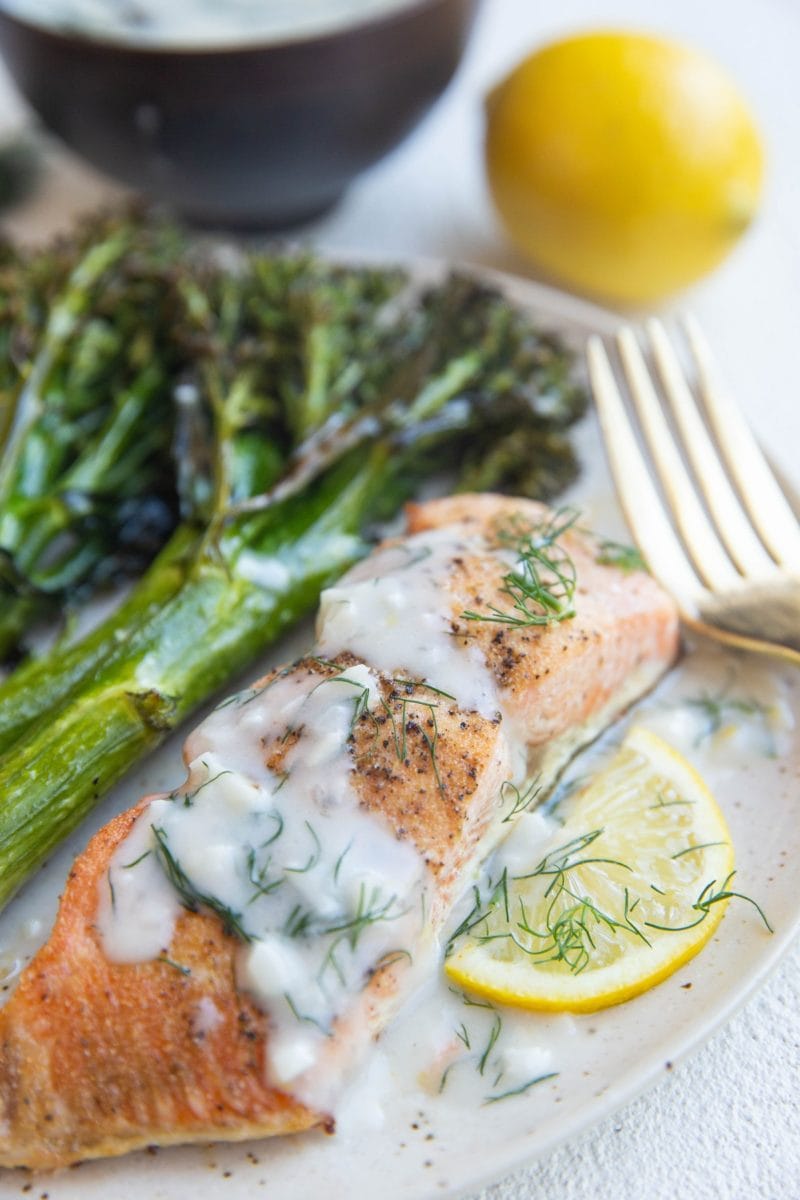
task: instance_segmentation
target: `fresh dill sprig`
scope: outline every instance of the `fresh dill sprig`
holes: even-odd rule
[[[637,548],[610,539],[604,538],[599,541],[597,555],[595,560],[599,565],[613,566],[627,573],[635,571],[648,571],[647,563]]]
[[[150,855],[152,851],[146,850],[135,859],[130,862],[121,865],[121,869],[132,869],[140,863]]]
[[[729,844],[724,841],[714,841],[706,843],[700,843],[695,845],[691,845],[682,849],[671,856],[672,859],[675,860],[691,853],[709,848]]]
[[[504,806],[509,800],[513,801],[510,809],[501,823],[508,823],[521,813],[530,809],[542,791],[538,776],[522,791],[508,779],[502,783],[500,791],[501,802]]]
[[[352,736],[356,725],[360,718],[369,712],[371,700],[371,689],[357,681],[349,678],[343,674],[323,679],[313,688],[312,693],[327,684],[336,683],[344,684],[358,690],[354,700],[354,709],[350,724],[349,735]],[[314,659],[324,665],[328,665],[324,660]]]
[[[278,840],[283,833],[285,822],[281,813],[276,810],[265,815],[276,822],[276,829],[267,839],[260,844],[260,848],[264,849],[268,847]]]
[[[486,1045],[478,1061],[477,1067],[478,1073],[482,1076],[486,1068],[490,1055],[496,1044],[502,1029],[502,1019],[499,1013],[495,1012],[494,1018]]]
[[[170,799],[174,801],[180,799],[184,807],[192,807],[195,799],[204,789],[214,783],[223,776],[232,774],[231,769],[224,769],[219,771],[216,775],[207,779],[192,790],[183,794],[176,792],[170,794]],[[203,761],[202,765],[207,768],[207,764]]]
[[[495,1006],[491,1001],[474,997],[456,987],[449,985],[448,991],[459,998],[465,1006],[470,1007],[484,1008],[493,1011],[495,1010]]]
[[[398,568],[400,570],[406,570],[430,557],[433,552],[432,547],[428,545],[416,546],[410,546],[400,543],[395,549],[399,550],[405,553],[408,557],[407,561]]]
[[[286,918],[282,931],[285,936],[292,938],[298,938],[307,936],[312,932],[314,915],[311,909],[305,908],[300,903],[296,903]]]
[[[550,1072],[534,1078],[517,1087],[509,1089],[501,1093],[491,1094],[484,1098],[483,1105],[489,1105],[507,1099],[524,1094],[536,1085],[557,1077],[559,1072]]]
[[[331,924],[321,926],[318,932],[324,935],[341,934],[348,942],[351,950],[355,950],[359,940],[365,929],[379,921],[397,919],[404,914],[405,910],[391,911],[397,903],[397,896],[393,894],[384,901],[379,887],[367,888],[363,881],[359,887],[359,894],[355,913]]]
[[[469,1033],[463,1021],[460,1026],[456,1031],[456,1035],[469,1051],[471,1048],[471,1043]]]
[[[449,938],[445,951],[445,957],[449,957],[458,939],[466,934],[471,934],[472,930],[488,920],[502,900],[506,920],[510,919],[508,900],[508,871],[504,869],[497,882],[489,881],[486,900],[483,898],[480,888],[474,884],[472,889],[473,899],[472,907]],[[469,1003],[464,993],[455,993],[463,996],[465,1003]]]
[[[320,982],[331,967],[342,985],[346,983],[345,975],[337,958],[337,951],[346,944],[351,953],[355,952],[360,939],[366,929],[378,922],[395,920],[404,914],[405,910],[392,911],[398,898],[394,895],[383,901],[379,887],[368,890],[362,881],[355,913],[331,924],[310,926],[304,932],[333,938],[326,952],[317,977]],[[400,950],[388,952],[396,958],[409,952]],[[387,965],[383,961],[378,965]]]
[[[301,1013],[298,1009],[294,1001],[289,993],[284,993],[284,999],[292,1014],[298,1022],[302,1022],[311,1024],[317,1028],[325,1037],[332,1037],[332,1031],[316,1018],[308,1014]]]
[[[220,919],[226,932],[234,934],[249,944],[253,939],[242,924],[242,916],[226,905],[217,897],[202,892],[194,885],[169,848],[166,831],[161,827],[153,825],[152,829],[157,842],[157,851],[168,878],[177,892],[184,906],[195,913],[204,907],[215,913]]]
[[[247,904],[251,904],[261,896],[266,896],[271,894],[284,884],[285,876],[278,876],[270,880],[269,873],[272,859],[268,858],[263,866],[259,867],[256,858],[256,851],[251,847],[248,852],[247,859],[248,878],[255,890]]]
[[[511,892],[506,872],[497,882],[490,881],[484,893],[475,886],[472,907],[452,936],[446,950],[449,955],[458,939],[467,935],[479,943],[508,940],[534,963],[560,963],[575,975],[587,970],[598,947],[598,937],[605,932],[621,932],[651,946],[646,931],[677,932],[691,929],[703,922],[715,904],[736,897],[754,906],[769,932],[773,930],[756,900],[730,888],[733,871],[719,887],[716,879],[705,885],[689,910],[690,918],[672,926],[645,918],[647,903],[627,886],[620,888],[620,902],[609,912],[591,895],[586,894],[586,884],[574,873],[587,867],[607,865],[629,872],[633,869],[621,860],[585,853],[604,832],[601,828],[573,838],[547,853],[532,871],[511,877],[513,883],[541,878],[544,886],[538,927],[531,920],[523,894]],[[671,855],[671,860],[726,843],[717,841],[685,847]],[[659,897],[667,894],[652,882],[649,889]]]
[[[558,540],[578,519],[578,511],[570,509],[559,509],[544,521],[532,527],[519,519],[497,529],[496,538],[499,546],[512,551],[518,557],[514,567],[502,577],[502,585],[499,590],[512,600],[512,612],[507,612],[491,604],[484,614],[470,610],[462,612],[463,619],[506,624],[515,627],[544,626],[560,622],[575,615],[573,603],[576,586],[576,574],[574,561]]]
[[[304,823],[312,838],[314,844],[308,860],[302,867],[295,867],[285,866],[284,871],[288,873],[304,874],[313,869],[319,861],[322,853],[322,846],[318,835],[313,827],[307,819]]]
[[[338,885],[339,876],[342,864],[346,856],[352,847],[353,843],[352,838],[338,857],[335,864],[333,872],[333,878],[334,884]]]
[[[429,713],[428,719],[433,731],[432,735],[427,732],[420,723],[417,727],[427,746],[437,787],[441,795],[445,795],[444,785],[439,769],[437,753],[439,736],[437,717],[438,703],[426,700],[414,695],[403,695],[393,690],[389,700],[382,699],[382,706],[387,715],[392,727],[392,735],[396,754],[400,763],[407,764],[408,731],[414,728],[408,715],[409,706],[414,705],[427,709]],[[417,685],[409,681],[394,681],[400,686],[411,688],[423,686],[428,690],[451,699],[450,695],[428,685]],[[392,707],[392,700],[400,703],[400,714],[398,719]]]
[[[214,711],[220,711],[232,706],[237,707],[243,707],[272,688],[278,682],[290,674],[297,664],[293,662],[280,670],[263,685],[243,689],[227,697],[214,707]]]
[[[427,682],[410,680],[399,678],[393,678],[394,687],[404,687],[412,689],[419,688],[455,702],[457,697],[440,689]]]
[[[755,908],[770,935],[775,932],[760,905],[752,898],[743,893],[730,889],[729,885],[736,872],[732,870],[719,888],[715,879],[705,885],[692,906],[692,911],[698,912],[698,918],[680,926],[668,926],[646,921],[647,926],[654,929],[667,932],[675,932],[687,930],[695,927],[705,920],[714,905],[723,901],[735,898],[742,900]]]
[[[449,953],[457,938],[467,933],[479,942],[509,939],[528,956],[542,962],[562,962],[574,975],[582,972],[589,965],[595,945],[593,932],[600,928],[623,929],[648,944],[648,940],[631,916],[639,901],[630,899],[628,888],[624,889],[623,912],[618,916],[605,912],[589,897],[577,890],[570,872],[591,865],[607,864],[630,870],[627,864],[603,856],[588,856],[583,853],[604,833],[601,828],[576,837],[547,853],[532,871],[513,877],[515,882],[540,877],[549,880],[543,897],[548,903],[542,930],[532,927],[523,897],[517,896],[518,909],[511,920],[507,871],[497,883],[491,884],[487,900],[482,899],[479,889],[474,889],[474,906],[454,934],[448,946]],[[492,918],[502,903],[504,926],[499,932],[493,929]]]
[[[184,976],[188,976],[192,973],[190,968],[171,959],[167,956],[162,954],[155,960],[176,970]]]
[[[657,797],[657,803],[649,806],[649,809],[656,810],[676,806],[689,806],[694,805],[696,801],[683,798],[677,798],[669,800],[666,799],[663,792],[659,791]]]
[[[400,961],[406,961],[413,964],[413,956],[409,950],[402,948],[396,948],[396,949],[388,951],[383,955],[377,961],[367,972],[370,978],[379,971],[386,969],[394,965]]]
[[[770,707],[755,699],[729,695],[730,683],[716,693],[706,692],[683,698],[681,703],[703,715],[706,719],[706,726],[695,738],[696,747],[719,732],[727,722],[738,717],[754,717],[760,719],[768,738],[767,754],[774,758],[776,751],[769,727]]]

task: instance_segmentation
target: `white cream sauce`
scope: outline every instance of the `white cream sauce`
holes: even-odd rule
[[[348,742],[356,719],[382,703],[378,672],[395,680],[419,680],[453,698],[460,707],[495,719],[501,707],[494,678],[478,648],[452,636],[453,601],[447,584],[456,559],[488,550],[482,536],[448,528],[419,534],[378,552],[323,594],[317,628],[317,650],[322,660],[346,652],[363,661],[332,677],[292,668],[222,704],[187,738],[188,779],[178,793],[152,801],[115,854],[100,889],[98,923],[106,954],[114,961],[147,961],[167,954],[182,903],[214,910],[243,943],[238,959],[238,982],[269,1016],[268,1079],[311,1102],[329,1101],[329,1081],[323,1080],[334,1022],[344,1019],[377,964],[399,954],[417,969],[431,950],[429,872],[415,846],[399,841],[380,815],[362,811],[352,784],[353,762]],[[280,744],[288,748],[275,758],[279,768],[272,772],[265,762]],[[513,564],[507,552],[496,551],[499,571]],[[523,745],[513,757],[524,771]]]
[[[51,28],[72,29],[98,38],[157,46],[206,47],[237,45],[249,42],[278,42],[329,33],[409,6],[411,0],[2,0],[1,7],[23,18]]]
[[[245,694],[215,711],[190,737],[189,779],[173,797],[152,801],[114,856],[105,885],[101,888],[98,924],[107,955],[117,961],[144,961],[166,953],[183,897],[214,908],[243,941],[238,962],[238,981],[270,1016],[269,1081],[302,1092],[334,1024],[380,960],[415,943],[420,937],[426,868],[414,847],[398,840],[380,817],[362,812],[352,787],[348,741],[355,713],[375,706],[379,698],[378,681],[371,669],[358,664],[332,678],[297,672],[278,677],[263,691]],[[279,775],[264,765],[263,750],[289,733],[296,737],[283,758]],[[169,883],[163,864],[170,870],[177,887]]]
[[[364,564],[349,573],[343,582],[323,592],[317,627],[319,654],[330,657],[346,650],[371,662],[377,669],[392,675],[423,680],[452,697],[462,709],[475,711],[492,720],[502,708],[495,681],[478,646],[464,646],[452,635],[451,622],[453,616],[447,583],[454,559],[475,552],[475,545],[448,527],[403,538],[402,542],[377,552]],[[496,551],[497,561],[505,563],[502,551]]]

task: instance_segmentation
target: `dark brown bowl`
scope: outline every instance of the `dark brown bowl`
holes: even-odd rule
[[[308,220],[333,205],[356,176],[383,156],[411,131],[448,84],[461,58],[478,0],[412,0],[408,7],[328,34],[271,44],[260,42],[216,49],[162,48],[103,40],[45,28],[0,11],[0,50],[20,91],[50,130],[96,167],[190,219],[219,226],[275,228]]]

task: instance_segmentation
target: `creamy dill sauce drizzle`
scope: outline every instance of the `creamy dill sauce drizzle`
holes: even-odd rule
[[[279,677],[262,692],[246,694],[214,712],[191,737],[188,781],[174,798],[154,800],[114,856],[100,898],[98,923],[107,957],[119,961],[144,961],[166,954],[181,898],[212,898],[214,910],[244,939],[237,963],[238,984],[253,996],[270,1018],[269,1080],[311,1098],[314,1080],[307,1080],[336,1020],[379,961],[420,939],[425,866],[414,847],[397,839],[380,818],[361,812],[351,785],[352,760],[347,747],[357,700],[364,709],[378,702],[377,679],[368,668],[359,664],[333,678],[297,673]],[[283,758],[279,776],[265,766],[258,747],[283,735],[294,728],[299,736]],[[171,886],[161,864],[179,872],[177,889]]]
[[[349,740],[356,718],[382,703],[377,671],[396,679],[420,679],[454,699],[460,707],[494,719],[502,707],[494,679],[479,649],[451,636],[452,598],[444,583],[455,559],[487,548],[482,538],[469,539],[453,528],[426,532],[379,552],[323,595],[318,624],[318,653],[322,659],[347,651],[372,665],[356,664],[332,677],[296,669],[276,676],[264,689],[241,693],[219,707],[187,740],[188,779],[178,793],[152,801],[114,855],[100,893],[98,924],[106,954],[114,961],[145,961],[161,957],[180,970],[167,951],[182,903],[213,909],[241,940],[236,979],[269,1017],[268,1080],[311,1102],[329,1101],[327,1084],[315,1075],[337,1018],[343,1017],[377,965],[396,955],[412,959],[418,968],[433,940],[424,925],[430,874],[414,846],[398,839],[380,816],[362,811],[353,787]],[[287,744],[275,772],[265,765],[265,747]]]
[[[49,27],[73,29],[98,37],[134,43],[207,47],[257,41],[279,41],[331,32],[408,6],[411,0],[159,0],[0,0],[0,7],[27,19]]]
[[[478,646],[465,646],[452,636],[451,625],[453,614],[449,594],[443,584],[452,568],[453,560],[475,552],[475,544],[449,527],[414,535],[371,556],[367,573],[367,564],[350,572],[344,582],[323,592],[317,627],[318,648],[323,657],[348,651],[371,662],[378,669],[395,676],[404,672],[407,677],[420,679],[454,698],[461,709],[475,711],[492,720],[502,708],[496,682]],[[497,550],[498,562],[506,562],[502,552]]]

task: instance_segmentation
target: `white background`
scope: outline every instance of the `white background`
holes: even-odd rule
[[[769,151],[769,179],[761,221],[721,270],[687,298],[704,323],[741,400],[766,443],[796,484],[800,483],[800,386],[796,364],[800,339],[800,9],[790,0],[617,0],[486,0],[464,65],[447,96],[408,142],[358,183],[336,211],[307,232],[321,247],[343,253],[369,251],[477,262],[524,274],[530,271],[505,242],[492,217],[483,182],[481,156],[481,99],[488,87],[535,44],[574,29],[617,25],[675,33],[716,55],[737,76],[759,119]],[[481,1194],[484,1200],[643,1200],[796,1200],[800,1195],[800,947],[796,947],[759,995],[688,1062],[677,1064],[655,1089],[539,1162]],[[111,194],[110,187],[55,148],[38,195],[5,223],[18,236],[35,236],[65,223],[73,212]],[[0,127],[18,123],[21,110],[0,73]]]

